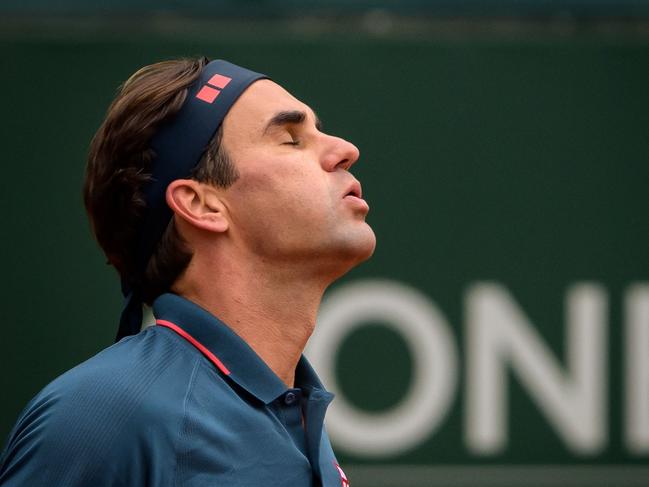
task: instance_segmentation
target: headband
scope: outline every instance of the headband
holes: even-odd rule
[[[173,213],[166,203],[166,189],[171,182],[177,179],[189,178],[230,109],[240,96],[253,82],[268,77],[222,60],[214,60],[207,64],[196,81],[188,87],[186,99],[178,113],[170,120],[162,125],[151,141],[151,147],[155,154],[150,181],[144,187],[146,209],[137,247],[137,269],[143,276],[148,263],[171,220]],[[139,332],[142,324],[142,292],[129,281],[122,279],[122,293],[126,299],[116,340]]]

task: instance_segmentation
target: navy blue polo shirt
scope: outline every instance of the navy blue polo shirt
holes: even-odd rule
[[[119,342],[59,377],[42,390],[25,408],[11,434],[0,464],[0,483],[4,486],[203,486],[347,486],[348,482],[338,465],[323,425],[326,409],[333,397],[323,386],[303,356],[296,367],[295,388],[289,389],[242,339],[210,313],[184,298],[166,293],[153,304],[158,324]]]

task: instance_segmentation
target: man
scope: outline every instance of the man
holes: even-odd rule
[[[0,468],[0,485],[136,486],[256,486],[349,485],[323,429],[324,412],[332,398],[301,354],[314,327],[319,304],[327,285],[373,253],[376,238],[365,220],[368,210],[358,182],[348,171],[360,156],[355,145],[324,133],[313,110],[265,76],[226,62],[182,59],[148,66],[135,73],[123,86],[91,144],[83,194],[93,229],[110,263],[118,270],[127,300],[118,335],[119,342],[55,380],[30,402],[12,431]],[[152,304],[157,325],[140,330],[143,303]]]

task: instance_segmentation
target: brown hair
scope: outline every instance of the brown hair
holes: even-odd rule
[[[151,176],[151,169],[155,154],[150,145],[150,141],[162,123],[175,115],[182,106],[187,94],[187,89],[199,76],[208,58],[168,60],[143,67],[130,77],[120,88],[90,146],[83,191],[85,204],[94,234],[109,262],[130,285],[140,290],[144,300],[149,304],[160,294],[167,291],[186,268],[192,257],[192,252],[177,230],[172,219],[152,255],[144,272],[138,268],[137,259],[138,240],[146,207],[143,188]],[[193,179],[228,188],[239,176],[221,143],[223,129],[219,128],[192,174]]]

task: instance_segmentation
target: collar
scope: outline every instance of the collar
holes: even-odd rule
[[[157,298],[152,306],[157,324],[170,328],[192,344],[225,375],[265,404],[270,403],[288,391],[288,388],[247,343],[229,327],[209,312],[196,304],[178,295],[167,293]],[[297,365],[295,377],[295,387],[303,389],[307,394],[328,398],[332,395],[326,390],[306,358],[302,355]]]

